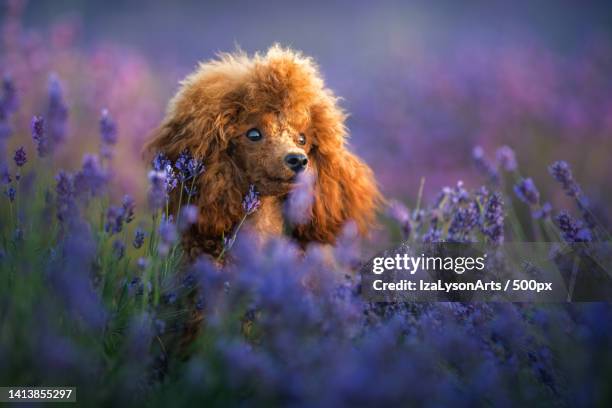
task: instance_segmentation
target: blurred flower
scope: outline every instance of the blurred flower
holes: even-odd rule
[[[312,218],[312,205],[314,201],[314,186],[315,178],[311,171],[305,171],[298,174],[296,184],[290,192],[285,205],[285,210],[288,220],[294,225],[301,225],[307,223]]]
[[[165,185],[166,185],[166,176],[165,172],[153,170],[148,173],[149,185],[148,200],[151,210],[157,210],[163,208],[168,198]]]
[[[523,178],[518,184],[514,186],[514,191],[520,200],[529,205],[534,206],[538,204],[540,195],[532,179],[530,178]]]
[[[592,241],[592,236],[590,230],[584,227],[582,222],[578,220],[574,220],[566,211],[561,211],[555,219],[557,225],[562,232],[564,240],[569,243],[578,242],[588,242]]]
[[[137,264],[138,269],[141,270],[141,271],[146,269],[149,264],[149,260],[146,258],[142,257],[138,259]]]
[[[19,103],[16,90],[15,85],[11,77],[7,75],[5,75],[2,82],[2,93],[0,96],[0,120],[5,120],[11,114],[15,112],[18,108]]]
[[[145,238],[145,234],[143,230],[141,228],[137,228],[135,232],[133,243],[134,248],[138,249],[141,248],[144,243]]]
[[[14,157],[15,164],[19,167],[21,167],[26,164],[27,160],[26,153],[23,147],[20,147],[20,148],[16,150]]]
[[[517,170],[517,164],[515,154],[513,149],[508,146],[502,146],[497,150],[496,155],[497,161],[504,170],[511,172]]]
[[[122,203],[123,216],[124,220],[126,223],[130,223],[134,218],[135,206],[135,202],[133,198],[129,195],[125,194],[123,198]]]
[[[75,176],[74,180],[75,190],[79,195],[92,196],[99,196],[103,192],[110,177],[107,171],[103,169],[98,156],[93,154],[85,154],[83,157],[82,168]]]
[[[549,166],[549,172],[557,181],[561,183],[564,190],[569,196],[575,197],[579,195],[581,190],[578,184],[574,181],[571,169],[568,163],[564,161],[558,161]]]
[[[109,111],[107,109],[103,109],[101,113],[100,124],[100,134],[103,144],[108,145],[112,145],[116,144],[117,140],[117,126],[115,122],[110,115]]]
[[[250,215],[256,211],[261,204],[259,197],[259,193],[255,189],[255,185],[251,184],[248,191],[243,200],[242,205],[246,215]]]
[[[106,216],[105,231],[112,235],[121,232],[123,227],[124,217],[124,213],[121,207],[110,206],[106,212]]]
[[[178,225],[179,231],[183,231],[187,230],[190,226],[195,224],[197,222],[199,213],[197,206],[193,205],[186,205],[181,208],[179,220]]]
[[[73,177],[68,173],[62,170],[61,170],[56,177],[56,204],[57,206],[56,211],[58,219],[63,222],[70,220],[78,215],[78,209],[74,200],[75,189]]]
[[[499,179],[499,175],[497,171],[490,163],[485,157],[483,148],[480,146],[475,146],[472,152],[472,157],[476,166],[478,170],[483,172],[490,180],[493,183],[497,183]]]
[[[47,156],[49,152],[49,145],[48,140],[46,136],[45,129],[45,122],[42,116],[35,116],[32,118],[31,125],[32,137],[34,141],[37,148],[38,156],[42,158]]]
[[[5,195],[9,198],[10,202],[13,202],[15,198],[16,192],[15,188],[11,186],[5,190]]]
[[[535,210],[532,214],[533,218],[538,219],[549,219],[551,215],[552,211],[552,205],[548,202],[546,202],[539,208]]]
[[[409,239],[412,228],[409,212],[407,208],[400,202],[396,200],[391,200],[388,207],[387,211],[388,215],[396,221],[400,227],[402,233],[403,239]]]
[[[56,149],[59,144],[65,140],[67,128],[68,109],[65,103],[62,89],[57,76],[51,75],[49,79],[48,98],[48,106],[46,115],[47,121],[47,132],[51,145],[51,149]]]
[[[0,178],[3,184],[10,184],[12,180],[11,177],[10,173],[7,166],[4,164],[0,164],[0,169],[1,167],[0,174]]]
[[[172,246],[175,242],[178,236],[176,226],[171,219],[163,219],[160,224],[159,229],[159,233],[160,241],[158,247],[158,252],[163,256],[167,256]]]
[[[120,239],[115,239],[113,242],[112,251],[113,249],[113,254],[118,260],[122,259],[125,253],[125,246],[124,242]]]

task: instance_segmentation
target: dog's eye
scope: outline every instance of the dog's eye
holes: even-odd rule
[[[262,139],[262,134],[259,129],[255,128],[251,128],[253,129],[248,130],[246,134],[246,136],[249,140],[254,141],[258,141]]]
[[[306,137],[302,132],[298,137],[298,144],[303,145],[307,144],[306,143]]]

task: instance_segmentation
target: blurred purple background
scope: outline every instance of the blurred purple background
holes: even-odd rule
[[[2,10],[3,38],[0,67],[15,76],[28,113],[41,112],[48,72],[57,72],[71,107],[71,140],[64,149],[62,159],[78,166],[81,152],[97,147],[97,118],[102,107],[108,107],[119,123],[121,141],[118,156],[124,174],[116,178],[121,188],[136,194],[144,189],[144,168],[137,159],[144,139],[160,119],[166,104],[180,80],[199,60],[211,58],[218,51],[232,51],[237,45],[249,52],[266,49],[275,42],[296,48],[317,59],[329,86],[345,99],[343,105],[351,114],[349,121],[353,147],[374,169],[386,195],[404,199],[413,205],[421,177],[426,177],[425,190],[427,197],[462,178],[470,188],[483,181],[472,164],[471,151],[478,144],[492,161],[499,146],[508,145],[516,151],[521,175],[533,177],[544,196],[559,194],[547,174],[546,166],[559,158],[571,162],[578,180],[601,208],[611,199],[609,162],[612,140],[612,7],[604,2],[588,4],[565,1],[512,2],[473,1],[361,2],[339,1],[306,2],[100,1],[37,0],[26,3],[8,0]],[[27,132],[28,116],[16,117],[17,127]]]

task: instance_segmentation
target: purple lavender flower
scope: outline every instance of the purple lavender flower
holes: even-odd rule
[[[578,242],[588,242],[592,241],[592,236],[590,230],[584,227],[583,223],[579,220],[575,220],[565,211],[561,211],[555,219],[557,225],[562,232],[564,240],[569,243]]]
[[[165,185],[166,191],[168,194],[174,190],[177,187],[178,183],[178,176],[173,167],[169,164],[168,164],[164,170],[165,174],[165,181],[166,181]]]
[[[448,242],[464,242],[468,241],[468,236],[470,232],[478,223],[479,215],[478,207],[475,202],[471,202],[467,207],[455,210],[448,232]]]
[[[122,203],[123,216],[125,223],[129,223],[134,220],[135,206],[135,202],[133,198],[129,195],[125,194],[123,198]]]
[[[48,140],[46,136],[45,129],[45,122],[43,117],[39,116],[33,116],[31,123],[31,127],[32,137],[34,141],[37,148],[38,156],[42,158],[48,155],[49,151],[49,145]]]
[[[9,198],[10,202],[13,202],[15,198],[16,192],[15,188],[11,186],[5,190],[5,195]]]
[[[496,153],[496,157],[497,161],[501,167],[505,170],[510,172],[517,170],[517,165],[516,158],[513,149],[508,146],[503,146],[498,149]]]
[[[147,267],[149,264],[149,260],[146,258],[142,257],[137,260],[137,266],[139,270],[144,271]],[[144,234],[143,235],[144,237]]]
[[[188,179],[189,175],[188,168],[188,164],[191,159],[191,155],[189,151],[185,148],[179,155],[175,163],[175,167],[178,171],[178,177],[180,182],[184,183]]]
[[[235,233],[231,233],[228,235],[223,237],[223,248],[225,252],[228,252],[233,246],[235,242],[236,238],[236,234]]]
[[[401,229],[403,238],[408,239],[410,235],[412,228],[409,211],[400,201],[392,200],[389,204],[387,214],[397,222]]]
[[[180,216],[178,221],[178,227],[180,231],[184,231],[197,222],[199,214],[198,207],[193,205],[186,205],[181,208]]]
[[[115,122],[110,115],[109,111],[107,109],[103,109],[101,113],[100,124],[100,134],[103,144],[108,145],[112,145],[116,144],[117,140],[117,126]]]
[[[122,208],[118,207],[112,206],[108,208],[106,215],[105,231],[111,234],[115,234],[121,232],[123,227],[124,217],[124,212]]]
[[[83,156],[82,168],[75,176],[75,188],[78,194],[85,195],[98,196],[103,192],[110,177],[107,171],[102,168],[98,155],[87,154]]]
[[[56,177],[57,184],[56,185],[56,191],[57,217],[62,222],[67,221],[78,215],[77,212],[78,209],[74,200],[75,190],[73,177],[68,173],[61,170]]]
[[[497,183],[499,180],[499,175],[497,171],[489,162],[485,157],[483,148],[479,146],[475,146],[472,152],[472,157],[476,166],[478,170],[483,172],[493,183]]]
[[[49,97],[47,113],[46,116],[48,123],[47,129],[52,148],[54,149],[65,139],[68,114],[68,110],[64,101],[62,89],[58,79],[55,75],[52,75],[49,80],[49,86],[48,93]]]
[[[242,205],[246,215],[250,215],[254,213],[258,209],[261,204],[260,198],[259,197],[259,193],[255,189],[255,185],[251,184],[248,191],[243,200]]]
[[[171,163],[164,153],[160,152],[155,155],[155,156],[152,161],[152,168],[156,171],[160,172],[165,170],[168,165],[171,165]]]
[[[198,176],[204,172],[205,168],[202,161],[194,158],[192,158],[188,161],[187,166],[187,171],[188,173],[190,178],[193,178]]]
[[[168,219],[163,219],[160,224],[159,229],[160,242],[158,248],[159,253],[163,256],[167,256],[172,246],[175,242],[178,236],[176,226],[173,222],[171,217]]]
[[[144,243],[145,238],[145,234],[143,230],[141,228],[137,228],[135,232],[133,243],[134,248],[138,249],[141,248]]]
[[[165,205],[167,198],[168,198],[165,185],[166,185],[166,176],[165,172],[161,171],[151,170],[148,175],[149,182],[149,186],[148,199],[149,205],[152,210],[157,210],[161,208]]]
[[[442,231],[439,227],[439,220],[438,216],[434,215],[430,221],[430,226],[428,231],[424,234],[422,239],[424,243],[431,243],[440,242],[441,240]]]
[[[562,186],[567,195],[574,197],[576,197],[580,195],[581,190],[579,186],[573,178],[572,172],[570,167],[568,163],[564,161],[558,161],[549,166],[549,172]]]
[[[532,214],[533,218],[538,219],[549,219],[551,215],[552,211],[552,205],[548,202],[546,202],[539,208],[535,210]]]
[[[297,183],[290,193],[288,198],[286,201],[286,211],[287,219],[294,225],[302,225],[310,221],[312,214],[312,205],[314,201],[314,186],[315,178],[311,171],[305,171],[298,174]]]
[[[25,151],[23,147],[20,147],[20,148],[16,150],[14,157],[15,164],[19,167],[21,167],[26,164],[27,160],[26,152]]]
[[[125,254],[125,246],[124,242],[120,239],[115,239],[113,242],[112,248],[113,254],[118,260],[123,258]]]
[[[531,178],[523,178],[518,184],[514,186],[514,191],[520,200],[527,204],[531,206],[536,206],[539,202],[539,192]]]
[[[16,88],[13,81],[11,77],[7,75],[5,75],[2,82],[2,94],[0,97],[0,120],[4,120],[8,118],[8,116],[16,111],[18,107],[19,103]]]
[[[483,234],[493,243],[499,244],[503,243],[504,237],[503,233],[504,223],[503,203],[501,194],[497,193],[492,193],[489,197],[485,208],[484,217],[484,221],[482,227]]]
[[[3,164],[0,164],[1,168],[0,174],[0,178],[3,184],[10,184],[12,180],[11,177],[10,173],[7,166]]]

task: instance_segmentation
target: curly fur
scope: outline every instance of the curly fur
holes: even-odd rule
[[[192,259],[203,253],[216,256],[222,249],[222,236],[226,236],[243,216],[242,200],[250,184],[254,184],[262,197],[262,207],[252,218],[251,227],[263,234],[280,234],[283,230],[282,202],[291,188],[282,158],[287,152],[303,152],[308,156],[310,169],[315,175],[315,195],[310,222],[295,227],[291,233],[302,245],[313,241],[333,244],[343,225],[352,219],[364,235],[374,222],[376,208],[381,199],[372,172],[368,166],[347,149],[346,115],[338,104],[338,98],[325,85],[314,61],[298,52],[275,45],[264,55],[259,54],[249,57],[241,52],[222,54],[217,59],[203,63],[181,83],[181,88],[170,102],[165,118],[147,147],[152,152],[164,152],[172,161],[185,149],[204,161],[207,170],[199,177],[197,203],[200,209],[199,222],[183,236],[184,247]],[[263,143],[249,141],[244,134],[252,127],[265,128]],[[307,143],[303,146],[295,142],[300,132],[306,136]]]

